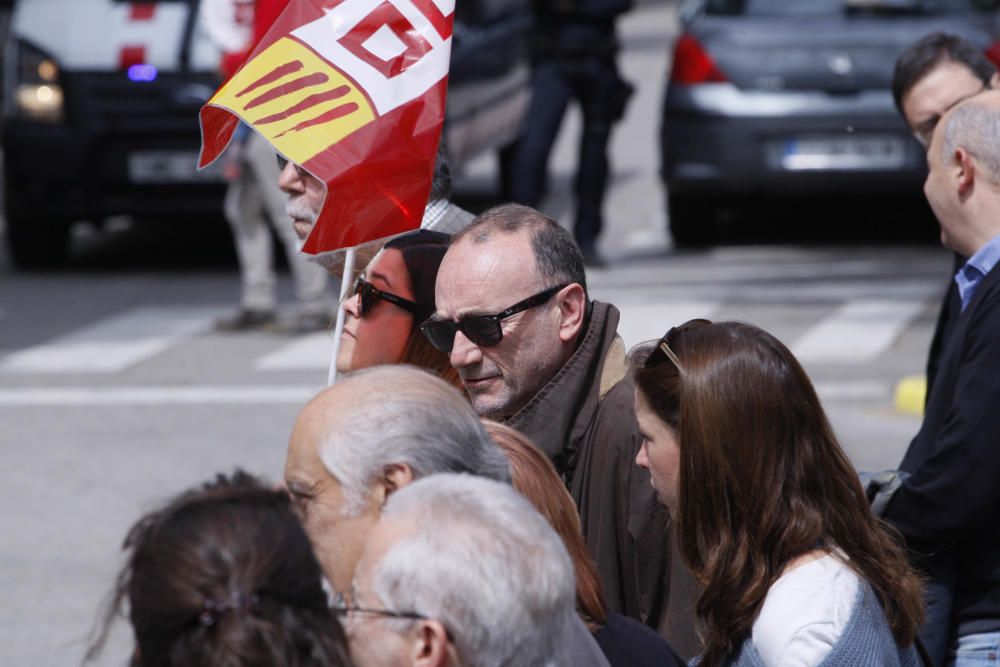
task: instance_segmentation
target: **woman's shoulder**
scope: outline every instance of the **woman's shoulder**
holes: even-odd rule
[[[844,632],[852,615],[862,583],[858,575],[836,556],[828,554],[807,562],[787,572],[771,586],[752,629],[753,646],[767,667],[786,667],[816,665],[831,651]]]
[[[612,667],[617,667],[627,665],[635,667],[681,667],[685,664],[675,653],[665,639],[647,626],[634,619],[615,613],[609,613],[606,624],[596,631],[594,636]]]

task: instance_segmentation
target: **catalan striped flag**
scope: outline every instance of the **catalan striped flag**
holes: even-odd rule
[[[436,150],[443,122],[455,0],[292,0],[240,69],[201,109],[202,146],[199,167],[206,167],[223,153],[241,119],[269,140],[277,151],[327,184],[327,196],[316,224],[302,251],[316,255],[419,228],[429,191]]]

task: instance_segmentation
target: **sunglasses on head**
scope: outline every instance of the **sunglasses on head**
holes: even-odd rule
[[[711,324],[711,320],[699,318],[690,320],[681,325],[673,327],[659,340],[654,348],[650,353],[643,365],[646,369],[655,367],[669,361],[680,371],[681,365],[677,356],[671,347],[676,335],[681,332],[706,325]]]
[[[501,321],[521,312],[545,303],[555,294],[571,283],[566,283],[542,291],[519,302],[499,313],[490,315],[470,315],[456,321],[448,320],[429,320],[421,326],[421,330],[432,345],[441,352],[450,353],[453,347],[456,334],[459,330],[474,344],[481,347],[491,347],[499,344],[503,337]]]
[[[374,306],[377,300],[381,299],[393,304],[409,312],[414,315],[418,314],[419,306],[414,302],[394,294],[380,290],[375,287],[360,276],[355,283],[353,294],[359,297],[359,316],[364,317],[369,313]]]

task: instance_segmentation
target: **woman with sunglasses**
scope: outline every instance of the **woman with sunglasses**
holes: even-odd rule
[[[346,372],[381,364],[407,363],[430,370],[461,389],[461,383],[446,354],[435,349],[420,332],[420,325],[435,312],[434,287],[439,265],[448,247],[449,235],[421,230],[392,240],[370,262],[356,282],[352,295],[344,301],[345,322],[336,364],[338,372]]]
[[[810,380],[789,350],[771,335],[749,324],[693,320],[672,330],[655,344],[633,352],[637,416],[643,443],[635,463],[650,470],[652,487],[676,521],[681,554],[703,588],[696,610],[704,623],[702,665],[766,665],[890,666],[919,664],[913,641],[923,616],[920,579],[911,568],[895,534],[873,517],[856,473],[838,443]]]

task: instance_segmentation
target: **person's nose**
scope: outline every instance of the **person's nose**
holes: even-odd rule
[[[352,294],[345,299],[342,306],[345,312],[357,318],[360,318],[360,295],[356,294]]]
[[[644,442],[640,449],[635,458],[635,463],[640,467],[649,468],[649,462],[647,452],[647,447]]]
[[[473,365],[482,360],[482,352],[480,347],[468,339],[463,332],[457,331],[455,335],[453,346],[450,355],[450,362],[453,367],[457,368],[461,368]]]
[[[305,190],[303,180],[299,177],[299,172],[294,162],[288,161],[282,170],[279,175],[278,184],[280,189],[287,194],[302,194]]]

